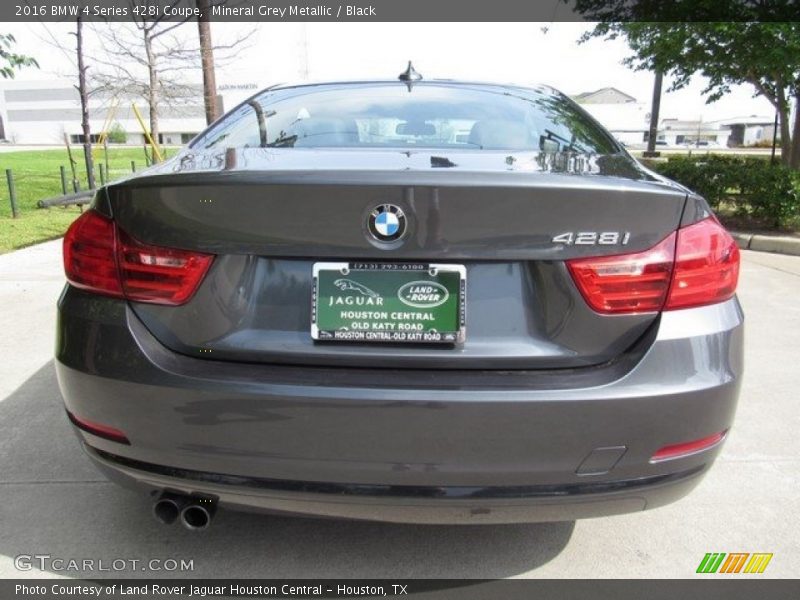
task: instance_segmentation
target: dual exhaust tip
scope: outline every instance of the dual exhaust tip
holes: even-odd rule
[[[157,521],[166,525],[170,525],[179,520],[183,526],[192,531],[206,530],[210,525],[216,512],[216,502],[213,498],[202,496],[187,495],[169,492],[162,492],[153,504],[153,514]]]

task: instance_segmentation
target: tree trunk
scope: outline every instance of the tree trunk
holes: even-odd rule
[[[789,104],[787,100],[785,92],[782,86],[778,84],[777,89],[777,108],[779,116],[781,147],[781,163],[788,166],[791,164],[791,156],[792,152],[790,126],[789,122],[790,116]]]
[[[82,18],[78,16],[76,24],[76,48],[78,68],[78,88],[81,106],[81,123],[84,140],[83,147],[88,187],[93,190],[96,186],[95,183],[92,150],[91,131],[89,118],[88,93],[86,79],[86,74],[87,68],[84,63],[82,30],[83,24]]]
[[[793,132],[791,143],[791,155],[789,161],[789,165],[796,170],[800,170],[800,89],[795,90],[795,110]]]
[[[159,80],[155,62],[155,58],[152,46],[152,40],[146,30],[144,36],[144,42],[149,77],[148,94],[150,134],[155,144],[159,144],[159,117],[158,113],[159,93]],[[158,160],[154,153],[153,160]]]
[[[217,99],[214,60],[209,17],[210,11],[209,0],[196,0],[196,5],[202,15],[198,19],[198,26],[203,82],[205,111],[207,124],[210,124],[219,117],[219,109]]]

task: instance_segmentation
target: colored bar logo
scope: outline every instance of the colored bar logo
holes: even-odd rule
[[[706,553],[697,568],[696,573],[711,574],[718,573],[731,574],[746,573],[759,574],[764,572],[767,566],[773,557],[773,553]]]

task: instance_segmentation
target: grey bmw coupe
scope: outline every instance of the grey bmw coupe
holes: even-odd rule
[[[688,493],[710,468],[732,425],[742,371],[743,314],[735,295],[739,266],[738,247],[700,196],[644,168],[607,132],[571,100],[550,88],[423,80],[410,70],[397,80],[278,86],[260,92],[217,121],[170,160],[103,188],[63,239],[67,284],[58,303],[57,372],[66,410],[86,453],[112,480],[150,494],[155,517],[199,530],[209,525],[217,507],[382,521],[432,523],[502,523],[574,519],[639,511],[672,502]]]

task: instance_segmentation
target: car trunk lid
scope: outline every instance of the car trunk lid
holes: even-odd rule
[[[679,227],[686,192],[655,177],[628,157],[489,153],[438,154],[427,152],[304,151],[259,149],[230,151],[220,155],[185,154],[144,176],[109,187],[110,210],[119,227],[140,242],[216,254],[215,261],[195,296],[181,307],[133,303],[136,314],[163,344],[181,353],[220,360],[369,367],[530,369],[589,366],[613,360],[636,342],[658,318],[656,312],[607,316],[592,311],[578,292],[564,263],[567,259],[635,252],[652,247]],[[446,263],[465,267],[467,336],[463,344],[409,345],[314,341],[310,335],[314,263],[343,261],[402,264]],[[389,204],[403,209],[409,231],[400,243],[385,246],[371,237],[366,224],[373,208]]]

